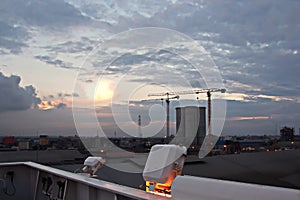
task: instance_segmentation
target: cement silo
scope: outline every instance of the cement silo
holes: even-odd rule
[[[189,106],[185,107],[182,107],[176,108],[176,139],[171,143],[181,144],[187,146],[193,145],[197,146],[201,146],[202,143],[206,134],[206,108],[204,107]]]

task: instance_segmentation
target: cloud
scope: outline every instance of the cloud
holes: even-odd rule
[[[103,13],[108,13],[113,10],[118,10],[117,15],[107,15],[103,20],[111,21],[118,30],[127,30],[131,28],[149,26],[170,28],[184,33],[196,40],[208,51],[220,70],[226,86],[232,97],[236,94],[240,94],[244,97],[229,102],[228,116],[243,117],[275,115],[281,112],[288,117],[289,113],[285,108],[294,108],[298,105],[300,80],[298,76],[300,72],[299,64],[300,40],[298,34],[300,30],[298,24],[300,2],[291,0],[287,1],[263,1],[255,0],[250,2],[244,1],[240,2],[234,1],[186,1],[162,1],[159,5],[161,9],[155,9],[153,5],[149,5],[148,10],[154,8],[152,13],[146,16],[138,12],[142,17],[137,17],[133,14],[135,9],[143,7],[137,3],[134,8],[122,3],[109,4],[111,8],[103,6]],[[184,75],[184,78],[189,80],[193,86],[203,87],[203,81],[191,81],[197,78],[194,71],[182,67],[185,63],[178,60],[173,60],[171,55],[157,53],[153,55],[145,53],[139,54],[131,54],[125,52],[106,69],[107,75],[134,75],[130,82],[141,83],[155,82],[168,85],[174,80],[178,80],[176,75]],[[84,10],[87,14],[96,18],[103,15],[93,9],[87,9],[88,2],[72,0],[73,3]],[[106,66],[110,63],[105,60],[105,52],[98,58],[103,62],[96,63],[96,66]],[[158,63],[164,64],[165,70],[154,65]],[[173,67],[172,73],[167,71],[168,65]],[[93,2],[95,8],[104,4]],[[293,112],[294,119],[299,119],[298,114]],[[153,68],[149,67],[151,62],[154,63]]]
[[[28,33],[23,28],[16,26],[12,26],[7,23],[8,22],[0,21],[0,50],[1,50],[0,54],[6,54],[10,53],[17,54],[21,52],[23,47],[26,47],[25,41],[28,39]]]
[[[26,1],[20,0],[11,1],[9,0],[3,0],[0,7],[1,9],[1,13],[0,15],[2,19],[6,19],[7,21],[20,22],[26,23],[27,25],[31,25],[45,27],[60,28],[64,28],[67,26],[83,23],[87,20],[78,10],[71,5],[65,2],[66,1],[56,0],[45,1],[37,0]]]
[[[35,58],[46,63],[50,65],[52,65],[56,67],[68,69],[78,69],[77,67],[73,67],[72,63],[67,63],[64,61],[47,55],[42,56],[40,55],[36,56],[35,57]]]
[[[12,75],[9,77],[6,76],[0,72],[0,111],[9,111],[22,110],[26,110],[33,107],[36,107],[38,103],[40,103],[41,99],[37,97],[36,90],[32,85],[22,87],[19,85],[21,80],[22,79],[18,76]]]
[[[81,96],[77,93],[72,93],[72,96],[75,97],[79,97]]]
[[[16,0],[12,1],[8,0],[2,0],[0,6],[0,53],[2,54],[6,54],[10,53],[17,54],[21,53],[23,48],[29,46],[30,40],[29,40],[32,36],[32,31],[37,27],[46,29],[48,32],[49,30],[56,31],[61,31],[73,26],[87,23],[89,19],[83,16],[80,11],[64,1],[58,0],[43,1],[39,0],[23,1],[25,0]]]
[[[139,21],[139,26],[145,25],[171,28],[187,34],[200,42],[212,56],[219,67],[224,79],[252,87],[240,88],[239,92],[252,93],[252,88],[260,88],[260,92],[255,92],[256,94],[281,95],[286,95],[296,96],[298,89],[293,86],[300,84],[297,74],[299,74],[299,52],[300,40],[297,34],[300,30],[296,19],[300,17],[297,8],[300,6],[300,2],[292,1],[253,1],[249,2],[225,1],[179,1],[173,4],[167,4],[166,8],[152,16],[146,20]],[[129,27],[135,22],[131,21],[126,22]],[[238,88],[231,88],[234,90]]]
[[[54,101],[48,100],[49,101],[45,100],[43,100],[38,104],[38,108],[41,110],[48,111],[56,109],[64,109],[68,107],[68,105],[66,103],[60,102],[57,100],[52,100]]]
[[[161,44],[159,49],[152,49],[154,48],[133,51],[127,50],[130,52],[122,54],[112,61],[110,61],[111,57],[105,56],[105,53],[109,54],[111,49],[114,55],[118,50],[121,54],[124,49],[113,48],[106,51],[100,49],[94,54],[89,57],[83,67],[86,71],[81,74],[86,78],[81,78],[86,81],[92,81],[91,74],[89,73],[94,73],[96,77],[100,76],[104,76],[108,78],[115,76],[123,76],[128,77],[128,81],[138,83],[149,83],[162,84],[175,86],[182,85],[187,86],[191,85],[195,87],[205,87],[205,82],[204,77],[201,77],[201,70],[211,71],[212,73],[213,69],[208,69],[210,66],[207,60],[207,56],[203,56],[203,58],[199,58],[199,55],[190,55],[195,59],[202,59],[203,65],[199,65],[201,69],[200,71],[187,60],[176,53],[179,51],[182,52],[187,52],[189,45],[185,43],[176,49],[168,45],[170,44]],[[89,74],[86,73],[87,70]]]
[[[104,3],[113,7],[102,7],[107,12],[116,9],[122,14],[122,20],[115,24],[115,28],[119,26],[126,30],[130,28],[148,26],[154,26],[171,28],[187,34],[196,40],[208,50],[215,62],[219,68],[224,80],[228,83],[233,82],[237,84],[227,84],[228,89],[235,92],[257,95],[263,94],[276,96],[285,95],[290,97],[294,97],[298,95],[298,88],[294,85],[300,85],[299,79],[296,75],[300,73],[298,65],[300,59],[299,54],[300,38],[296,35],[300,30],[296,18],[300,17],[298,12],[299,2],[291,0],[283,2],[281,1],[261,1],[257,0],[249,2],[225,1],[165,1],[157,4],[162,9],[155,9],[155,5],[149,5],[149,10],[153,9],[151,13],[145,17],[136,18],[132,13],[139,8],[143,8],[143,6],[136,2],[134,8],[125,3],[116,2],[111,4]],[[152,62],[167,63],[174,66],[185,65],[178,60],[170,60],[171,56],[157,53],[154,57],[147,53],[135,55],[126,53],[112,63],[110,67],[106,69],[107,74],[114,75],[120,73],[127,73],[132,67]],[[83,9],[92,5],[87,2],[74,1],[70,1],[79,8]],[[153,70],[151,72],[144,67],[144,71],[145,77],[133,80],[149,80],[149,75],[153,74]],[[104,54],[98,59],[104,62],[95,64],[98,66],[107,66]],[[181,74],[187,73],[187,69],[181,70],[179,66],[175,71]],[[93,16],[102,13],[96,13],[86,9],[85,12]],[[103,3],[92,2],[94,8],[103,5]],[[200,86],[202,85],[195,82],[191,85]],[[234,87],[238,85],[248,87]],[[106,19],[112,16],[107,14]],[[191,71],[190,75],[195,74]],[[126,12],[120,12],[126,9]],[[156,77],[159,79],[159,73]]]
[[[72,104],[72,97],[74,98],[78,98],[79,96],[79,94],[75,93],[57,93],[56,95],[50,94],[52,95],[44,96],[42,100],[38,105],[38,108],[41,110],[47,110],[60,109],[64,109],[71,106]]]
[[[58,109],[62,109],[67,107],[67,105],[63,103],[58,103],[60,104],[56,105],[57,110]]]
[[[292,115],[296,121],[299,117],[295,111],[298,104],[300,84],[299,73],[300,53],[299,22],[300,15],[299,11],[300,2],[292,0],[281,1],[271,0],[235,1],[199,0],[191,1],[187,0],[177,1],[172,0],[134,1],[127,2],[110,0],[106,1],[68,0],[64,1],[58,0],[42,1],[38,0],[28,1],[18,0],[14,1],[2,0],[0,7],[0,53],[4,54],[19,53],[26,47],[40,48],[41,52],[35,58],[50,65],[60,68],[77,69],[74,63],[78,63],[76,59],[91,50],[97,38],[109,36],[115,32],[127,31],[132,28],[148,26],[170,28],[186,34],[196,40],[208,51],[220,70],[230,97],[241,97],[229,102],[228,117],[245,117],[274,115],[280,113],[287,118]],[[172,85],[187,79],[193,87],[203,87],[204,81],[189,66],[185,61],[175,57],[167,51],[134,54],[126,52],[112,63],[106,59],[109,52],[102,51],[93,69],[82,79],[88,83],[96,82],[93,75],[109,75],[113,78],[122,75],[132,75],[127,81],[131,84],[140,84],[152,82],[159,84]],[[55,107],[51,101],[65,97],[70,98],[69,94],[63,95],[57,99],[57,95],[48,98],[49,104]],[[47,33],[40,40],[39,36],[47,30],[54,34],[49,39]],[[75,38],[68,38],[69,34],[75,34]],[[53,45],[45,43],[49,41],[56,41]],[[29,39],[33,39],[36,44],[30,44]],[[103,74],[102,72],[104,66],[109,66]],[[84,30],[77,28],[80,26],[87,26]],[[72,31],[66,33],[66,29]],[[32,38],[34,32],[36,38]],[[63,101],[57,101],[56,105]],[[120,88],[127,91],[125,87]]]
[[[71,54],[78,53],[84,53],[89,52],[93,50],[94,45],[98,43],[98,41],[94,41],[86,37],[81,37],[79,41],[65,41],[67,42],[60,43],[54,46],[50,45],[43,47],[43,48],[47,49],[48,52],[63,53],[73,53]]]
[[[148,1],[142,0],[144,1],[138,0],[126,1],[112,0],[100,1],[78,0],[66,0],[71,4],[83,13],[90,18],[97,21],[105,22],[112,25],[117,25],[120,21],[129,19],[136,20],[140,18],[148,18],[165,9],[170,4],[174,1],[170,0],[163,0],[165,1],[157,0]]]

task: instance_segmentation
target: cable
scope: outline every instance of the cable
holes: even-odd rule
[[[10,179],[12,187],[12,192],[8,192],[7,181],[4,179],[0,179],[1,182],[3,182],[3,187],[2,191],[3,191],[5,195],[10,196],[14,196],[16,192],[16,188],[13,180],[13,177],[10,178]]]
[[[12,192],[10,193],[9,194],[7,184],[5,188],[4,190],[3,188],[4,193],[8,196],[14,196],[16,192],[16,188],[14,182],[13,176],[10,176],[10,180],[12,187]]]
[[[0,179],[0,180],[3,184],[3,191],[5,194],[6,186],[7,188],[6,184],[6,181],[4,179]]]

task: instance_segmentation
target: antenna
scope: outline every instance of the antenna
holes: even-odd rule
[[[138,115],[138,129],[139,137],[142,138],[141,125],[141,115]]]

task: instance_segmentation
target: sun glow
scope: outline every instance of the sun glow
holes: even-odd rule
[[[95,89],[95,90],[94,94],[93,99],[96,104],[99,103],[105,103],[111,101],[113,97],[114,93],[114,85],[112,81],[106,80],[101,80],[97,85]]]
[[[69,106],[70,105],[70,101],[65,99],[63,103],[61,100],[53,100],[49,101],[45,100],[43,100],[37,105],[40,110],[49,110],[57,108],[62,108],[66,106]]]
[[[252,120],[264,120],[271,119],[271,117],[269,116],[243,116],[239,117],[232,117],[227,120],[237,121]]]
[[[55,107],[55,105],[51,102],[43,100],[44,101],[42,101],[38,104],[38,108],[41,110],[48,110],[56,108]]]

